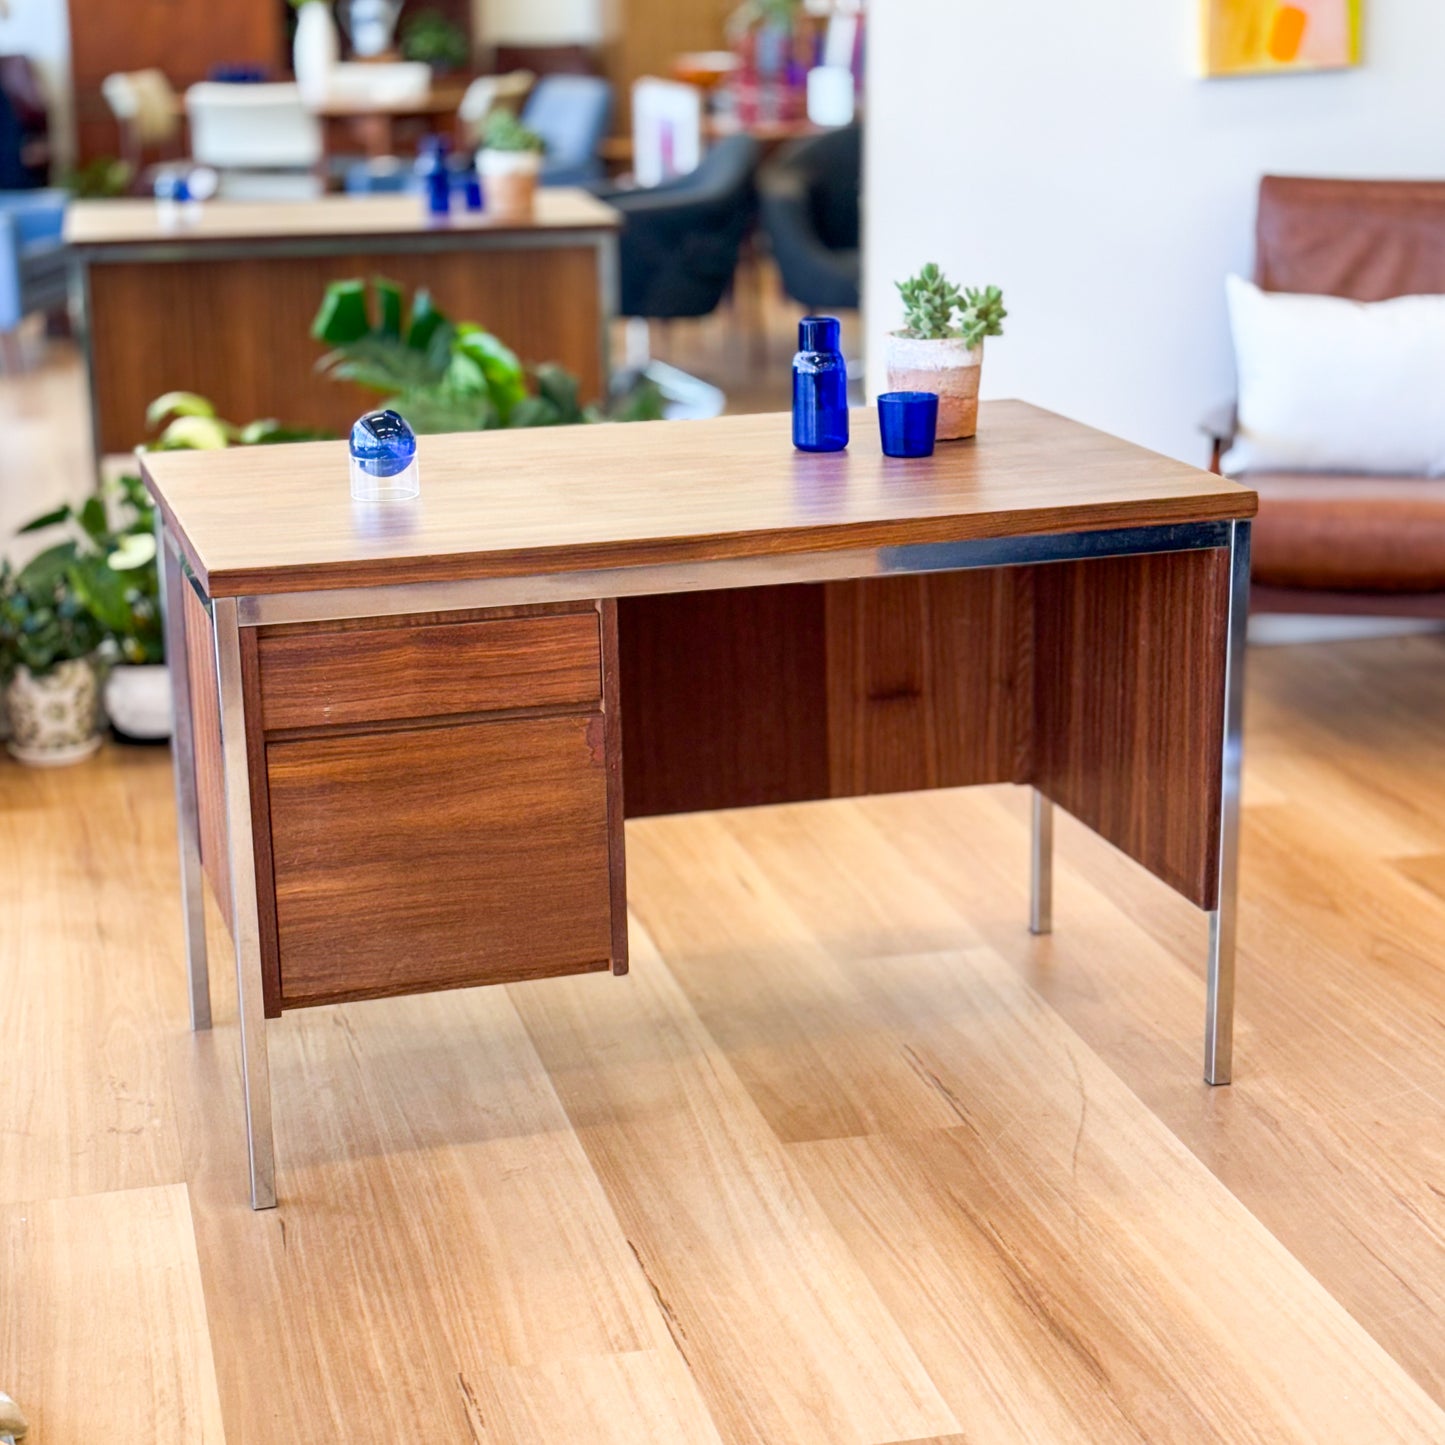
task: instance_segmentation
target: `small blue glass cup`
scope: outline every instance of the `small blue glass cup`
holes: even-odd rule
[[[915,458],[932,456],[935,446],[939,401],[938,394],[929,392],[896,392],[882,394],[876,399],[882,444],[885,455],[897,458]]]

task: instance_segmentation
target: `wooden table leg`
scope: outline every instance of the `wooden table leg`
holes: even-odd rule
[[[269,1071],[266,1038],[248,752],[237,605],[235,598],[216,598],[212,604],[221,722],[234,939],[252,1204],[254,1210],[276,1205]]]
[[[172,750],[176,796],[181,890],[192,1030],[207,1030],[211,1024],[200,828],[193,717],[182,591],[187,584],[159,511],[156,520],[157,565],[160,572],[165,645],[172,690]]]

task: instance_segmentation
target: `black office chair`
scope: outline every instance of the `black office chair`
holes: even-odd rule
[[[741,246],[756,220],[754,177],[760,154],[756,141],[742,135],[725,138],[710,148],[698,169],[674,181],[649,189],[608,189],[598,193],[625,216],[619,244],[620,313],[629,319],[628,368],[644,372],[662,387],[669,417],[718,415],[725,402],[718,388],[651,358],[647,340],[648,321],[703,317],[714,312],[732,284]]]
[[[853,125],[799,141],[785,148],[761,173],[758,180],[763,222],[787,295],[810,310],[857,309],[860,304],[860,250],[861,126]]]
[[[723,139],[709,150],[698,168],[686,176],[650,189],[609,189],[598,193],[626,217],[620,240],[620,312],[627,317],[657,319],[706,316],[716,309],[731,284],[741,245],[756,217],[754,178],[760,148],[751,138],[739,135]]]

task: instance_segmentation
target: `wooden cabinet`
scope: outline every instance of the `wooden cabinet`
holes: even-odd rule
[[[257,856],[266,1011],[344,1000],[611,969],[626,972],[626,938],[613,603],[262,628],[244,651],[249,711],[255,721],[253,797],[258,820]]]

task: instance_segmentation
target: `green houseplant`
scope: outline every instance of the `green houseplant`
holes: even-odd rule
[[[92,495],[81,507],[64,506],[36,518],[21,529],[22,536],[63,527],[67,535],[38,554],[19,576],[27,595],[38,579],[43,587],[63,577],[62,598],[71,597],[99,631],[90,651],[104,664],[103,708],[120,733],[133,738],[164,738],[169,732],[169,693],[164,666],[164,641],[159,595],[153,508],[138,476],[125,476],[115,484],[112,508],[101,494]]]
[[[539,172],[545,144],[541,137],[524,125],[512,111],[499,107],[487,117],[476,163],[483,184],[488,212],[507,218],[524,219],[533,213]]]
[[[407,306],[400,287],[387,280],[332,282],[313,323],[312,335],[332,348],[317,364],[335,379],[353,382],[381,395],[382,405],[400,412],[418,433],[429,433],[576,424],[604,420],[651,420],[661,417],[661,397],[655,386],[645,381],[605,409],[581,404],[577,379],[557,365],[545,364],[529,370],[497,336],[472,323],[454,323],[435,307],[428,292],[418,289]]]
[[[470,55],[467,37],[460,27],[435,10],[423,9],[410,16],[402,26],[400,38],[401,53],[405,59],[428,63],[437,74],[445,73],[467,65]]]
[[[935,263],[929,263],[915,275],[897,283],[904,310],[904,326],[887,337],[886,360],[889,391],[927,391],[939,394],[938,438],[943,441],[975,436],[984,338],[1001,335],[1006,312],[999,287],[961,288],[953,284]]]

